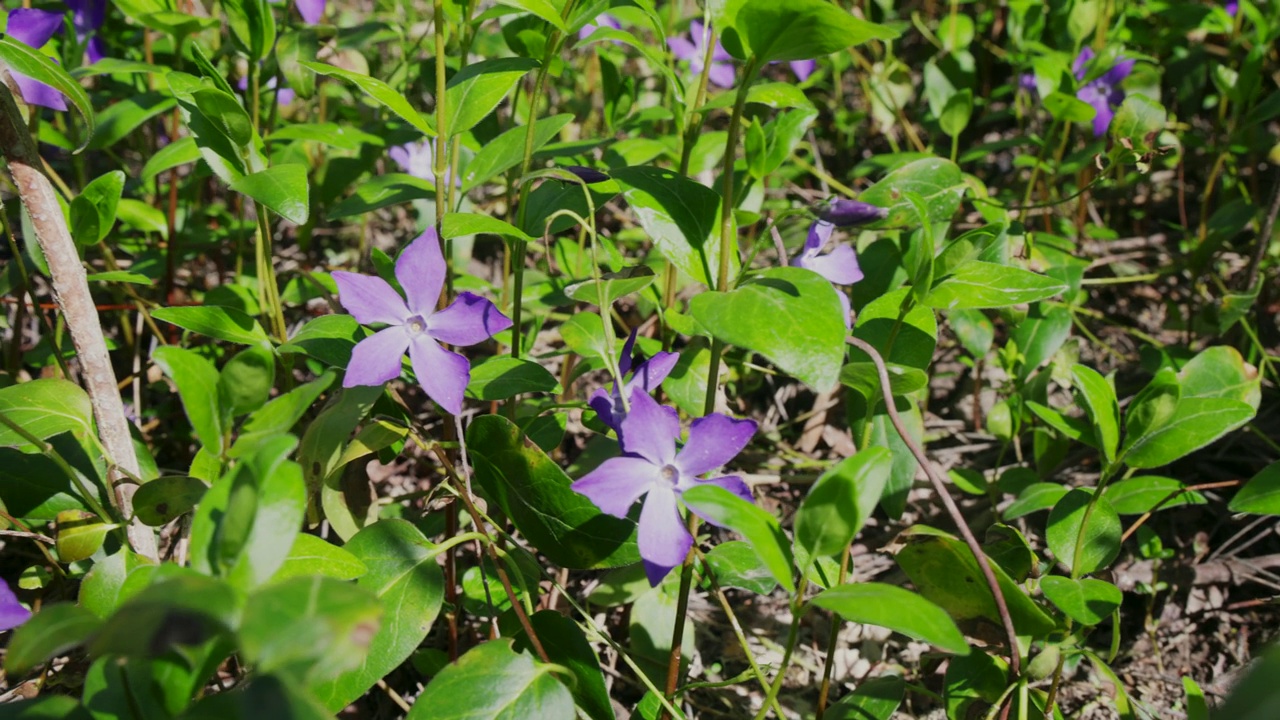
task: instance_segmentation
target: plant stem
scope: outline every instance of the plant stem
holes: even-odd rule
[[[755,720],[762,720],[766,717],[771,706],[776,705],[778,693],[781,689],[798,637],[798,628],[804,613],[803,597],[807,588],[807,578],[802,576],[798,585],[796,593],[791,602],[791,608],[792,620],[789,627],[787,640],[784,649],[784,655],[762,707],[755,716]],[[785,716],[780,715],[778,720],[785,720]]]
[[[840,622],[833,621],[828,637],[827,650],[815,718],[815,720],[822,720],[826,710],[834,664],[834,650],[838,637]],[[843,585],[847,580],[848,568],[851,552],[851,546],[846,546],[841,556],[838,578],[837,587]],[[860,445],[858,449],[863,449],[865,445]],[[782,717],[781,711],[778,716]]]
[[[677,601],[677,606],[666,678],[665,696],[669,701],[673,699],[682,679],[680,670],[684,629],[687,618],[688,601],[692,583],[693,563],[696,556],[696,539],[698,527],[698,517],[690,511],[686,519],[688,531],[694,538],[694,543],[682,564],[680,586]],[[666,713],[661,713],[660,720],[666,720]]]

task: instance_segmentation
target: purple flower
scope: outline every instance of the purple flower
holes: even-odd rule
[[[887,209],[859,201],[842,198],[837,198],[829,203],[818,212],[819,219],[826,222],[842,228],[863,225],[883,219],[888,215]]]
[[[706,30],[701,22],[693,21],[690,26],[691,41],[682,37],[669,38],[668,43],[676,59],[689,62],[691,71],[695,74],[701,73],[704,67]],[[731,62],[731,57],[717,39],[712,55],[712,62],[709,72],[709,80],[718,87],[725,88],[733,87],[735,80],[735,70]]]
[[[1123,102],[1125,95],[1120,85],[1133,70],[1136,60],[1120,57],[1113,66],[1100,76],[1082,86],[1076,93],[1077,98],[1092,106],[1096,110],[1093,122],[1095,138],[1106,134],[1114,114],[1114,108]],[[1088,64],[1096,56],[1090,48],[1084,47],[1073,63],[1072,69],[1077,79],[1084,82]]]
[[[1224,8],[1229,16],[1233,17],[1237,14],[1239,6],[1238,0],[1227,0],[1224,4]]]
[[[64,0],[72,12],[73,25],[78,40],[83,43],[89,37],[86,49],[86,55],[89,63],[93,64],[105,57],[105,45],[102,39],[97,34],[105,19],[107,0]]]
[[[1018,81],[1018,88],[1034,95],[1038,92],[1037,76],[1032,72],[1020,74]]]
[[[331,273],[339,289],[339,302],[362,324],[382,323],[389,326],[358,343],[354,348],[343,383],[346,388],[362,385],[380,385],[400,376],[402,358],[407,349],[416,377],[428,396],[454,416],[461,412],[464,392],[470,377],[469,363],[465,357],[443,349],[439,342],[460,346],[474,345],[511,326],[512,322],[488,300],[467,292],[460,293],[455,301],[443,310],[436,309],[447,269],[436,232],[432,227],[407,246],[396,261],[395,274],[407,297],[407,302],[385,281],[378,277],[338,271]]]
[[[579,40],[584,40],[592,34],[598,27],[607,27],[617,30],[621,30],[621,24],[612,16],[607,13],[602,13],[594,18],[594,20],[583,26],[578,35]],[[615,44],[621,44],[617,41],[614,41]]]
[[[791,260],[791,266],[806,268],[817,273],[835,285],[849,285],[861,281],[864,275],[859,265],[855,250],[848,245],[837,245],[831,252],[824,255],[819,254],[830,238],[835,225],[824,220],[820,220],[813,223],[810,227],[806,241],[801,253]],[[849,299],[844,292],[837,289],[837,294],[841,302],[845,324],[849,326],[851,306]]]
[[[428,138],[420,141],[391,148],[388,152],[389,157],[398,164],[405,173],[423,180],[434,181],[434,155],[435,149],[434,142]],[[444,176],[447,183],[452,172],[447,168]],[[461,186],[463,180],[459,177],[453,180],[455,185]]]
[[[10,630],[24,623],[31,617],[31,612],[21,605],[7,583],[0,581],[0,632]]]
[[[791,61],[789,64],[792,71],[797,77],[800,82],[805,82],[815,72],[817,65],[816,60],[811,59],[807,60]]]
[[[61,13],[36,9],[19,8],[9,11],[7,33],[20,42],[34,49],[42,48],[62,26],[63,18]],[[50,86],[17,72],[11,72],[24,102],[28,105],[44,107],[60,111],[67,110],[66,101],[62,94]]]
[[[756,431],[756,422],[749,420],[737,420],[718,413],[695,420],[689,429],[688,440],[681,449],[676,449],[681,427],[678,416],[672,408],[661,406],[645,392],[633,392],[629,399],[630,411],[622,421],[620,439],[624,454],[606,461],[572,485],[574,490],[586,496],[605,513],[624,518],[633,504],[647,494],[639,518],[639,550],[650,584],[656,586],[670,570],[681,563],[691,548],[693,540],[681,518],[678,499],[683,492],[693,486],[710,483],[750,500],[751,490],[739,476],[727,476],[704,480],[698,477],[725,465],[744,448]]]
[[[296,6],[304,21],[308,24],[314,25],[320,22],[325,11],[326,5],[326,0],[296,0]]]
[[[679,359],[678,354],[669,352],[659,352],[649,359],[635,367],[631,378],[620,385],[618,381],[614,382],[612,391],[608,392],[603,388],[597,388],[589,400],[589,404],[597,413],[602,423],[619,434],[625,414],[621,399],[622,393],[626,393],[629,401],[637,388],[646,395],[657,389],[674,368]],[[619,361],[619,374],[625,376],[632,368],[632,355],[636,334],[634,330],[624,344]]]
[[[277,102],[282,107],[290,105],[296,97],[295,92],[290,88],[286,87],[282,87],[277,94]],[[262,86],[263,90],[268,91],[275,90],[279,79],[275,76],[271,76]],[[248,86],[248,77],[241,77],[237,83],[237,88],[242,92],[247,90]]]

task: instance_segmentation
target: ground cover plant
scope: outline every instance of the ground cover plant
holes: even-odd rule
[[[9,0],[0,21],[0,231],[5,236],[3,368],[0,374],[0,718],[1017,718],[1275,718],[1280,712],[1275,596],[1280,590],[1280,364],[1277,216],[1280,212],[1280,4],[1269,2],[707,0]]]

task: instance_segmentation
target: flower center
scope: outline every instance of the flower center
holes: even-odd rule
[[[416,335],[425,331],[426,327],[426,321],[420,316],[414,316],[409,318],[405,325],[411,335]]]
[[[672,465],[665,465],[660,471],[661,478],[673,487],[677,485],[680,477],[680,474],[678,469]]]

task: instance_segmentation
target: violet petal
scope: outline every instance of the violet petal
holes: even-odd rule
[[[713,62],[709,72],[709,78],[710,82],[721,88],[732,88],[735,84],[736,74],[734,66],[726,62]]]
[[[712,471],[728,463],[749,443],[758,428],[753,420],[738,420],[718,412],[695,420],[689,428],[688,441],[680,452],[674,463],[683,475],[696,476]]]
[[[446,274],[446,264],[442,254],[439,239],[434,227],[430,227],[403,250],[396,262],[395,274],[407,297],[407,306],[410,313],[425,317],[435,312]]]
[[[1083,80],[1086,74],[1088,64],[1096,56],[1091,48],[1086,45],[1080,52],[1073,62],[1072,69],[1073,73],[1078,80]]]
[[[792,71],[796,76],[800,82],[805,82],[815,72],[817,64],[815,60],[807,60],[793,61],[789,64]]]
[[[620,440],[623,449],[626,453],[640,455],[657,466],[672,465],[676,455],[676,439],[680,433],[679,416],[671,409],[660,405],[645,392],[632,392],[628,398],[630,407],[620,424],[621,429]]]
[[[637,329],[633,329],[624,343],[622,350],[619,357],[619,375],[626,375],[631,369],[633,360],[634,346],[637,336]]]
[[[468,346],[482,342],[496,333],[511,327],[512,321],[498,310],[491,301],[469,292],[462,292],[447,308],[432,315],[427,318],[427,333],[440,341],[458,346]]]
[[[313,25],[319,23],[324,13],[326,4],[326,0],[296,0],[296,6],[305,23]]]
[[[671,352],[659,352],[635,368],[635,373],[627,385],[628,391],[636,387],[641,388],[643,392],[648,393],[653,392],[673,370],[679,360],[679,354]]]
[[[416,376],[427,395],[447,412],[453,415],[461,414],[465,390],[469,382],[470,369],[468,360],[461,355],[445,350],[429,335],[423,333],[414,338],[409,345],[410,358]]]
[[[342,271],[333,271],[331,275],[338,287],[340,304],[361,324],[385,323],[390,324],[403,324],[411,315],[402,297],[385,281],[378,277]]]
[[[671,569],[682,563],[692,546],[693,540],[680,516],[675,492],[668,488],[655,488],[650,491],[644,502],[639,521],[638,542],[640,555],[645,562],[646,573],[651,585],[656,586]]]
[[[856,283],[863,279],[864,275],[860,268],[856,254],[852,247],[846,244],[840,244],[829,253],[806,260],[805,267],[812,270],[834,284],[846,285]]]
[[[397,325],[382,330],[356,344],[347,368],[342,387],[349,388],[359,386],[378,386],[397,378],[401,373],[401,361],[410,344],[410,339],[405,327]]]
[[[682,37],[672,37],[667,40],[669,48],[670,48],[675,59],[679,60],[692,62],[698,56],[697,47],[687,39]]]
[[[26,622],[31,616],[31,612],[21,605],[7,583],[0,581],[0,632],[10,630]]]
[[[17,85],[24,103],[28,105],[43,107],[64,112],[67,108],[65,97],[53,87],[22,74],[11,71],[11,75]]]
[[[26,8],[16,8],[9,12],[6,32],[16,40],[34,49],[42,48],[49,40],[62,26],[63,14],[58,12]]]
[[[604,512],[617,517],[626,517],[630,508],[642,495],[651,490],[660,479],[659,468],[643,458],[631,456],[621,456],[606,460],[594,470],[572,484],[571,489],[585,496]]]
[[[1132,72],[1136,64],[1136,60],[1131,58],[1119,58],[1114,66],[1101,76],[1100,81],[1106,85],[1114,88],[1120,85]]]
[[[613,395],[602,388],[597,388],[593,393],[588,401],[588,405],[596,412],[598,417],[603,424],[615,432],[620,434],[620,424],[623,417]]]

